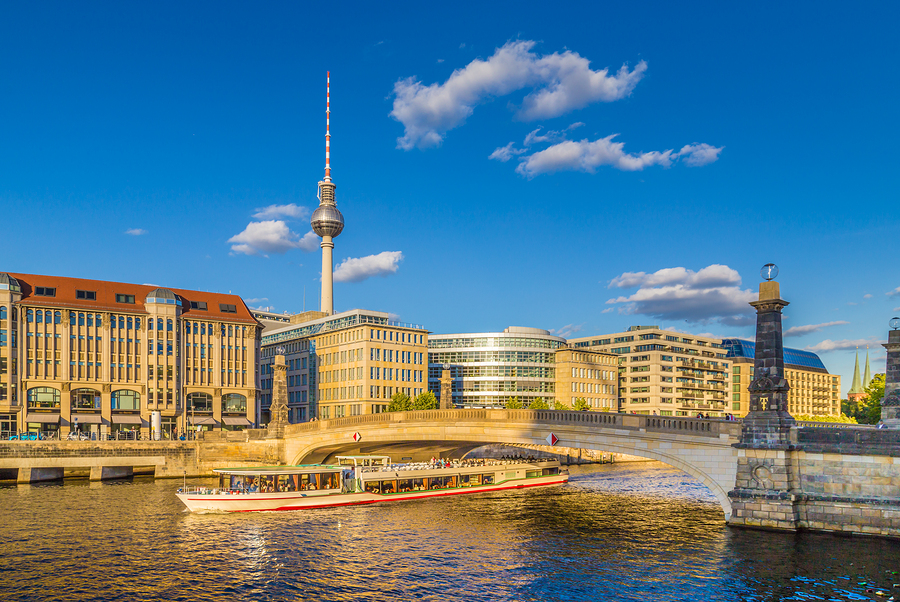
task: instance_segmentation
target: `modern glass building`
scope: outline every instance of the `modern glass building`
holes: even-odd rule
[[[524,408],[538,398],[551,405],[555,397],[555,351],[566,346],[566,340],[539,328],[509,327],[502,332],[431,335],[428,340],[429,389],[439,395],[440,389],[439,382],[443,366],[448,364],[451,372],[453,404],[457,407],[483,408],[502,407],[512,398],[517,398]]]

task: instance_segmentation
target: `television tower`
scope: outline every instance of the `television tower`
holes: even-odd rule
[[[325,175],[323,181],[318,181],[318,192],[319,206],[313,213],[311,217],[311,226],[313,231],[323,239],[320,245],[322,250],[321,303],[321,311],[329,315],[333,315],[333,238],[338,236],[342,232],[344,225],[343,216],[336,206],[335,199],[335,185],[331,180],[330,155],[330,71],[327,75],[325,155]]]

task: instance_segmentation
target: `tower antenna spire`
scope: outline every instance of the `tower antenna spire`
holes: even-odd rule
[[[324,181],[331,181],[330,154],[330,71],[327,72],[326,97],[326,123],[325,150],[326,160]]]

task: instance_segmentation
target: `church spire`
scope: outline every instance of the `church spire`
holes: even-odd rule
[[[867,346],[865,366],[864,374],[862,384],[863,389],[867,388],[871,382],[872,378],[870,369],[869,356],[868,346]]]
[[[858,350],[857,348],[855,367],[854,374],[851,387],[847,394],[855,394],[860,395],[864,393],[863,387],[861,385]]]

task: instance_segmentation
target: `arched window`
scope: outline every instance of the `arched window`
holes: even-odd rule
[[[201,324],[201,328],[200,333],[201,335],[205,335],[206,333],[206,328],[205,324]]]
[[[49,323],[48,324],[52,323],[52,311],[50,310],[46,310],[45,313],[45,323]]]
[[[70,324],[71,326],[75,326],[77,321],[77,314],[74,312],[70,312]]]
[[[140,329],[141,327],[141,319],[139,318],[135,318],[135,329]]]
[[[6,307],[7,306],[0,306],[0,320],[4,320],[7,319],[7,315],[8,311]]]
[[[101,405],[100,392],[96,390],[87,388],[79,388],[81,389],[76,389],[71,392],[71,406],[73,410],[84,409],[100,409]]]
[[[168,319],[167,322],[167,331],[172,331],[173,329],[173,321],[170,319]]]
[[[34,311],[31,309],[27,309],[26,312],[26,321],[31,324],[34,320]]]
[[[93,325],[93,321],[94,315],[90,313],[88,313],[87,316],[87,325],[88,327],[92,327]]]
[[[239,394],[231,393],[223,396],[223,412],[228,413],[237,413],[246,414],[247,408],[247,400],[246,396]]]
[[[84,326],[85,324],[85,314],[83,313],[79,313],[78,316],[78,325],[80,326]]]
[[[112,393],[111,404],[111,410],[140,410],[140,394],[137,392],[129,390],[117,390]]]
[[[12,307],[12,321],[16,321],[17,319],[17,309],[14,305],[14,307]]]
[[[198,334],[198,323],[194,322],[196,323],[193,323],[193,334]]]
[[[126,323],[127,325],[127,329],[130,330],[133,328],[133,320],[131,317],[127,317]]]
[[[152,318],[150,319],[148,319],[148,328],[149,330],[153,330],[154,323]]]
[[[187,407],[189,411],[200,412],[212,412],[213,406],[213,398],[209,393],[196,392],[194,393],[190,393],[187,397]]]
[[[157,321],[157,330],[162,331],[163,329],[163,324],[164,322],[162,318],[158,318]]]
[[[43,321],[43,313],[40,309],[35,312],[35,322],[38,323],[42,323]]]
[[[27,390],[27,396],[29,409],[36,408],[60,408],[60,391],[54,388],[44,387],[37,387]]]
[[[118,322],[118,326],[120,329],[124,329],[126,324],[125,317],[123,316],[119,316]],[[130,323],[130,318],[129,321]]]
[[[61,324],[61,312],[59,311],[55,311],[54,314],[54,323],[57,324]]]

